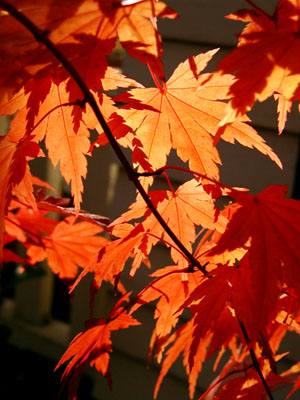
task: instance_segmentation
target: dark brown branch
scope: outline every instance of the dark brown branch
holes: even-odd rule
[[[37,41],[44,44],[53,55],[58,59],[78,85],[84,96],[83,102],[88,103],[92,109],[109,141],[114,151],[127,173],[129,180],[132,181],[151,211],[165,231],[178,247],[189,261],[191,266],[197,267],[203,274],[207,274],[205,268],[201,265],[181,242],[169,227],[155,207],[139,181],[134,170],[126,158],[114,137],[101,112],[92,93],[90,91],[78,72],[71,63],[49,38],[48,33],[40,29],[22,13],[18,11],[15,7],[5,1],[0,1],[0,7],[8,12],[31,32]]]
[[[274,398],[268,385],[262,373],[258,360],[252,347],[250,344],[250,340],[245,326],[243,322],[238,319],[239,324],[249,350],[250,354],[253,364],[253,366],[257,372],[261,381],[270,400],[274,400]]]
[[[250,0],[246,0],[247,3],[251,6],[259,13],[265,16],[269,19],[272,19],[272,17],[262,9],[253,2],[255,1]]]

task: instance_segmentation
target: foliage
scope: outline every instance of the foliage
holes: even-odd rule
[[[22,261],[27,269],[45,259],[54,273],[72,283],[73,290],[86,273],[94,273],[93,290],[99,290],[103,281],[110,282],[122,295],[107,318],[95,319],[91,314],[84,331],[74,338],[58,365],[69,362],[63,375],[63,384],[70,382],[69,398],[75,398],[78,383],[86,365],[90,364],[110,380],[109,355],[112,350],[111,332],[140,324],[132,315],[143,305],[156,300],[155,325],[149,349],[162,365],[154,394],[155,399],[162,380],[181,353],[189,382],[189,394],[192,399],[203,363],[215,353],[219,362],[227,348],[228,360],[217,378],[201,399],[256,399],[273,398],[272,392],[282,385],[291,385],[290,395],[300,387],[299,362],[282,373],[277,373],[276,362],[283,357],[279,350],[280,342],[290,330],[300,334],[300,285],[299,281],[300,251],[299,244],[300,202],[286,198],[286,187],[270,186],[257,195],[248,194],[246,189],[230,187],[219,182],[219,165],[221,161],[216,145],[219,140],[255,148],[282,167],[279,158],[250,124],[247,114],[256,101],[263,101],[273,95],[278,102],[278,131],[282,132],[293,101],[299,100],[300,4],[295,0],[280,0],[271,16],[249,1],[249,7],[227,17],[246,23],[237,47],[221,61],[214,73],[203,72],[217,50],[191,57],[177,67],[167,82],[164,77],[161,40],[156,24],[158,18],[176,18],[177,14],[160,1],[148,0],[129,2],[117,0],[98,1],[86,0],[43,1],[17,0],[11,4],[0,0],[0,81],[0,114],[14,115],[8,133],[0,136],[0,261]],[[109,142],[112,146],[137,190],[137,200],[115,221],[81,211],[83,183],[87,173],[87,157]],[[160,241],[169,249],[173,265],[163,266],[151,274],[153,280],[135,297],[131,297],[121,282],[125,266],[131,265],[130,276],[134,276],[142,262],[149,263],[150,252]],[[59,163],[61,175],[71,187],[74,208],[69,207],[65,200],[44,195],[50,185],[31,175],[29,162],[37,157],[45,157],[45,152],[55,167]],[[109,67],[106,57],[115,49],[117,40],[130,55],[149,67],[155,86],[148,88]],[[190,178],[174,191],[167,175],[171,169],[188,171]],[[176,151],[178,158],[190,168],[168,166],[167,161],[171,148]],[[4,246],[14,241],[20,242],[26,250],[24,259]],[[170,190],[153,190],[152,185],[158,175],[164,175]],[[130,148],[132,156],[132,166],[126,159],[120,147]],[[216,204],[220,196],[232,200],[222,209]],[[108,92],[122,87],[122,93],[112,99]],[[61,220],[51,219],[48,212],[61,213]],[[98,137],[92,144],[89,133],[97,129]],[[189,319],[180,317],[185,309],[189,309]]]

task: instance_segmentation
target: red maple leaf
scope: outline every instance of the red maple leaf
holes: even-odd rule
[[[216,245],[211,251],[210,255],[220,254],[226,251],[231,251],[244,246],[248,249],[249,256],[250,270],[245,282],[251,277],[251,285],[254,292],[252,299],[256,317],[256,329],[260,329],[268,320],[280,293],[283,284],[295,289],[299,298],[300,290],[298,279],[300,260],[299,240],[300,206],[299,201],[284,198],[287,191],[287,187],[271,185],[255,196],[232,189],[229,194],[237,203],[240,207],[234,214],[225,231]]]
[[[17,263],[22,264],[25,262],[25,259],[19,255],[15,253],[11,250],[6,248],[3,248],[3,262],[13,262]],[[3,241],[4,245],[5,245],[14,241],[15,238],[5,233]]]
[[[193,339],[191,343],[190,360],[190,364],[193,365],[193,356],[196,352],[197,347],[200,339],[203,339],[211,329],[211,326],[215,324],[231,297],[232,291],[232,286],[231,282],[236,272],[236,267],[228,267],[220,266],[210,272],[210,276],[195,289],[187,298],[179,310],[183,309],[188,306],[190,307],[195,316],[194,320]]]
[[[279,94],[284,101],[289,103],[300,99],[299,84],[299,64],[296,56],[300,51],[299,26],[300,6],[297,0],[282,0],[278,3],[272,16],[268,15],[257,7],[252,10],[241,10],[234,14],[229,15],[228,18],[249,23],[239,37],[239,45],[221,61],[218,67],[221,74],[226,73],[234,74],[237,80],[231,84],[229,91],[231,98],[226,110],[226,116],[221,120],[222,125],[234,121],[237,116],[247,113],[256,101],[262,102],[274,94]],[[280,102],[279,110],[285,117],[280,116],[279,131],[283,129],[286,117],[286,112],[284,102]]]

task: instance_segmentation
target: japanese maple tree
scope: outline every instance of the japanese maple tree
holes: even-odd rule
[[[27,269],[44,260],[58,277],[69,282],[71,292],[87,273],[93,274],[91,309],[85,330],[76,336],[59,362],[58,367],[66,364],[61,383],[69,386],[69,399],[75,399],[80,377],[89,363],[111,381],[109,365],[112,349],[111,332],[141,324],[133,314],[148,302],[156,301],[154,316],[155,324],[150,343],[150,352],[162,367],[153,393],[156,398],[163,379],[181,353],[188,378],[189,394],[192,399],[203,363],[215,353],[219,359],[228,357],[224,367],[200,399],[273,399],[273,392],[283,386],[291,387],[287,398],[300,388],[300,361],[287,370],[278,373],[277,361],[281,359],[280,343],[290,330],[300,335],[300,201],[286,198],[286,187],[273,184],[254,196],[243,188],[231,187],[219,182],[219,167],[222,161],[216,146],[219,140],[254,148],[282,167],[280,159],[252,126],[247,113],[257,101],[261,102],[272,96],[278,101],[278,132],[282,133],[293,102],[300,99],[300,0],[280,0],[271,15],[249,0],[244,3],[249,6],[226,17],[246,23],[236,48],[221,60],[215,72],[204,71],[217,49],[190,57],[176,68],[169,79],[165,79],[161,37],[157,29],[157,19],[179,17],[164,2],[152,0],[129,1],[115,0],[44,0],[0,1],[0,114],[13,116],[9,130],[0,135],[0,261],[22,263]],[[114,221],[82,210],[81,206],[87,169],[87,158],[104,145],[111,145],[128,175],[128,185],[135,185],[137,197],[127,210]],[[129,266],[132,278],[143,263],[150,263],[152,249],[161,241],[169,251],[172,265],[163,265],[150,274],[152,281],[134,297],[126,288],[123,270]],[[30,162],[37,157],[48,157],[54,166],[58,165],[62,176],[71,189],[74,207],[70,207],[66,200],[47,195],[49,184],[31,174]],[[109,67],[107,59],[117,44],[149,69],[155,85],[147,87]],[[109,282],[120,296],[107,318],[94,318],[93,313],[93,293],[101,289],[103,281]],[[185,171],[189,178],[175,190],[168,176],[170,170]],[[14,253],[6,245],[15,241],[20,242],[25,249],[25,257]],[[168,190],[155,190],[153,185],[158,174],[165,177]],[[166,164],[172,148],[181,163],[182,167]],[[132,162],[125,157],[122,147],[130,149]],[[218,198],[229,199],[224,207],[220,207]],[[121,87],[121,92],[113,98],[109,93]],[[92,141],[90,131],[97,132],[97,138]],[[60,214],[60,219],[50,217],[54,213]]]

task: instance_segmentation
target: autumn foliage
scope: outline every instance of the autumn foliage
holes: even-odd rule
[[[162,42],[156,24],[158,18],[177,19],[177,14],[162,1],[80,0],[51,1],[16,0],[10,2],[0,1],[0,114],[12,116],[9,131],[0,135],[0,262],[22,262],[27,269],[46,259],[53,272],[70,283],[71,292],[86,273],[94,274],[93,290],[100,290],[103,280],[110,283],[121,296],[107,318],[94,318],[92,310],[84,331],[74,338],[57,366],[66,364],[61,383],[69,385],[69,399],[75,398],[80,377],[89,363],[110,380],[109,359],[112,351],[111,332],[141,324],[133,314],[143,305],[156,300],[150,352],[162,366],[153,395],[156,399],[163,379],[176,359],[182,354],[189,384],[189,396],[193,398],[199,374],[205,361],[214,354],[227,359],[224,367],[201,399],[273,399],[272,392],[285,385],[290,388],[288,397],[300,387],[300,361],[284,372],[278,372],[276,362],[286,355],[280,352],[280,343],[289,331],[300,334],[300,248],[299,243],[300,201],[286,198],[287,187],[272,185],[253,196],[243,188],[233,188],[219,182],[220,157],[216,145],[221,140],[253,148],[267,156],[282,169],[280,159],[251,125],[247,114],[255,104],[273,96],[278,101],[278,131],[282,134],[292,103],[299,100],[300,4],[298,0],[280,0],[271,16],[248,0],[248,7],[226,17],[246,23],[236,48],[224,58],[212,74],[204,70],[218,49],[189,58],[178,66],[166,82],[164,74]],[[129,177],[128,185],[135,184],[137,191],[136,201],[115,221],[80,210],[87,172],[87,158],[108,144],[112,145]],[[70,187],[74,207],[69,206],[65,200],[47,195],[49,184],[30,174],[30,162],[37,157],[48,157],[54,166],[59,165],[61,175]],[[163,266],[151,273],[152,281],[134,297],[126,290],[125,267],[132,278],[143,262],[148,264],[152,249],[161,241],[169,250],[173,265]],[[147,68],[154,81],[153,87],[147,87],[123,75],[108,65],[107,56],[112,53],[117,43]],[[168,176],[170,169],[186,171],[189,179],[174,190]],[[169,190],[153,190],[153,185],[158,174],[165,177]],[[24,257],[14,253],[6,245],[19,241],[25,249]],[[172,148],[176,153],[181,167],[167,165],[168,157]],[[122,146],[131,150],[131,165],[123,155]],[[218,208],[219,198],[225,199],[226,206]],[[109,92],[120,88],[119,94],[113,98]],[[89,134],[97,131],[97,138],[92,141]],[[60,218],[51,218],[49,212],[59,214]]]

